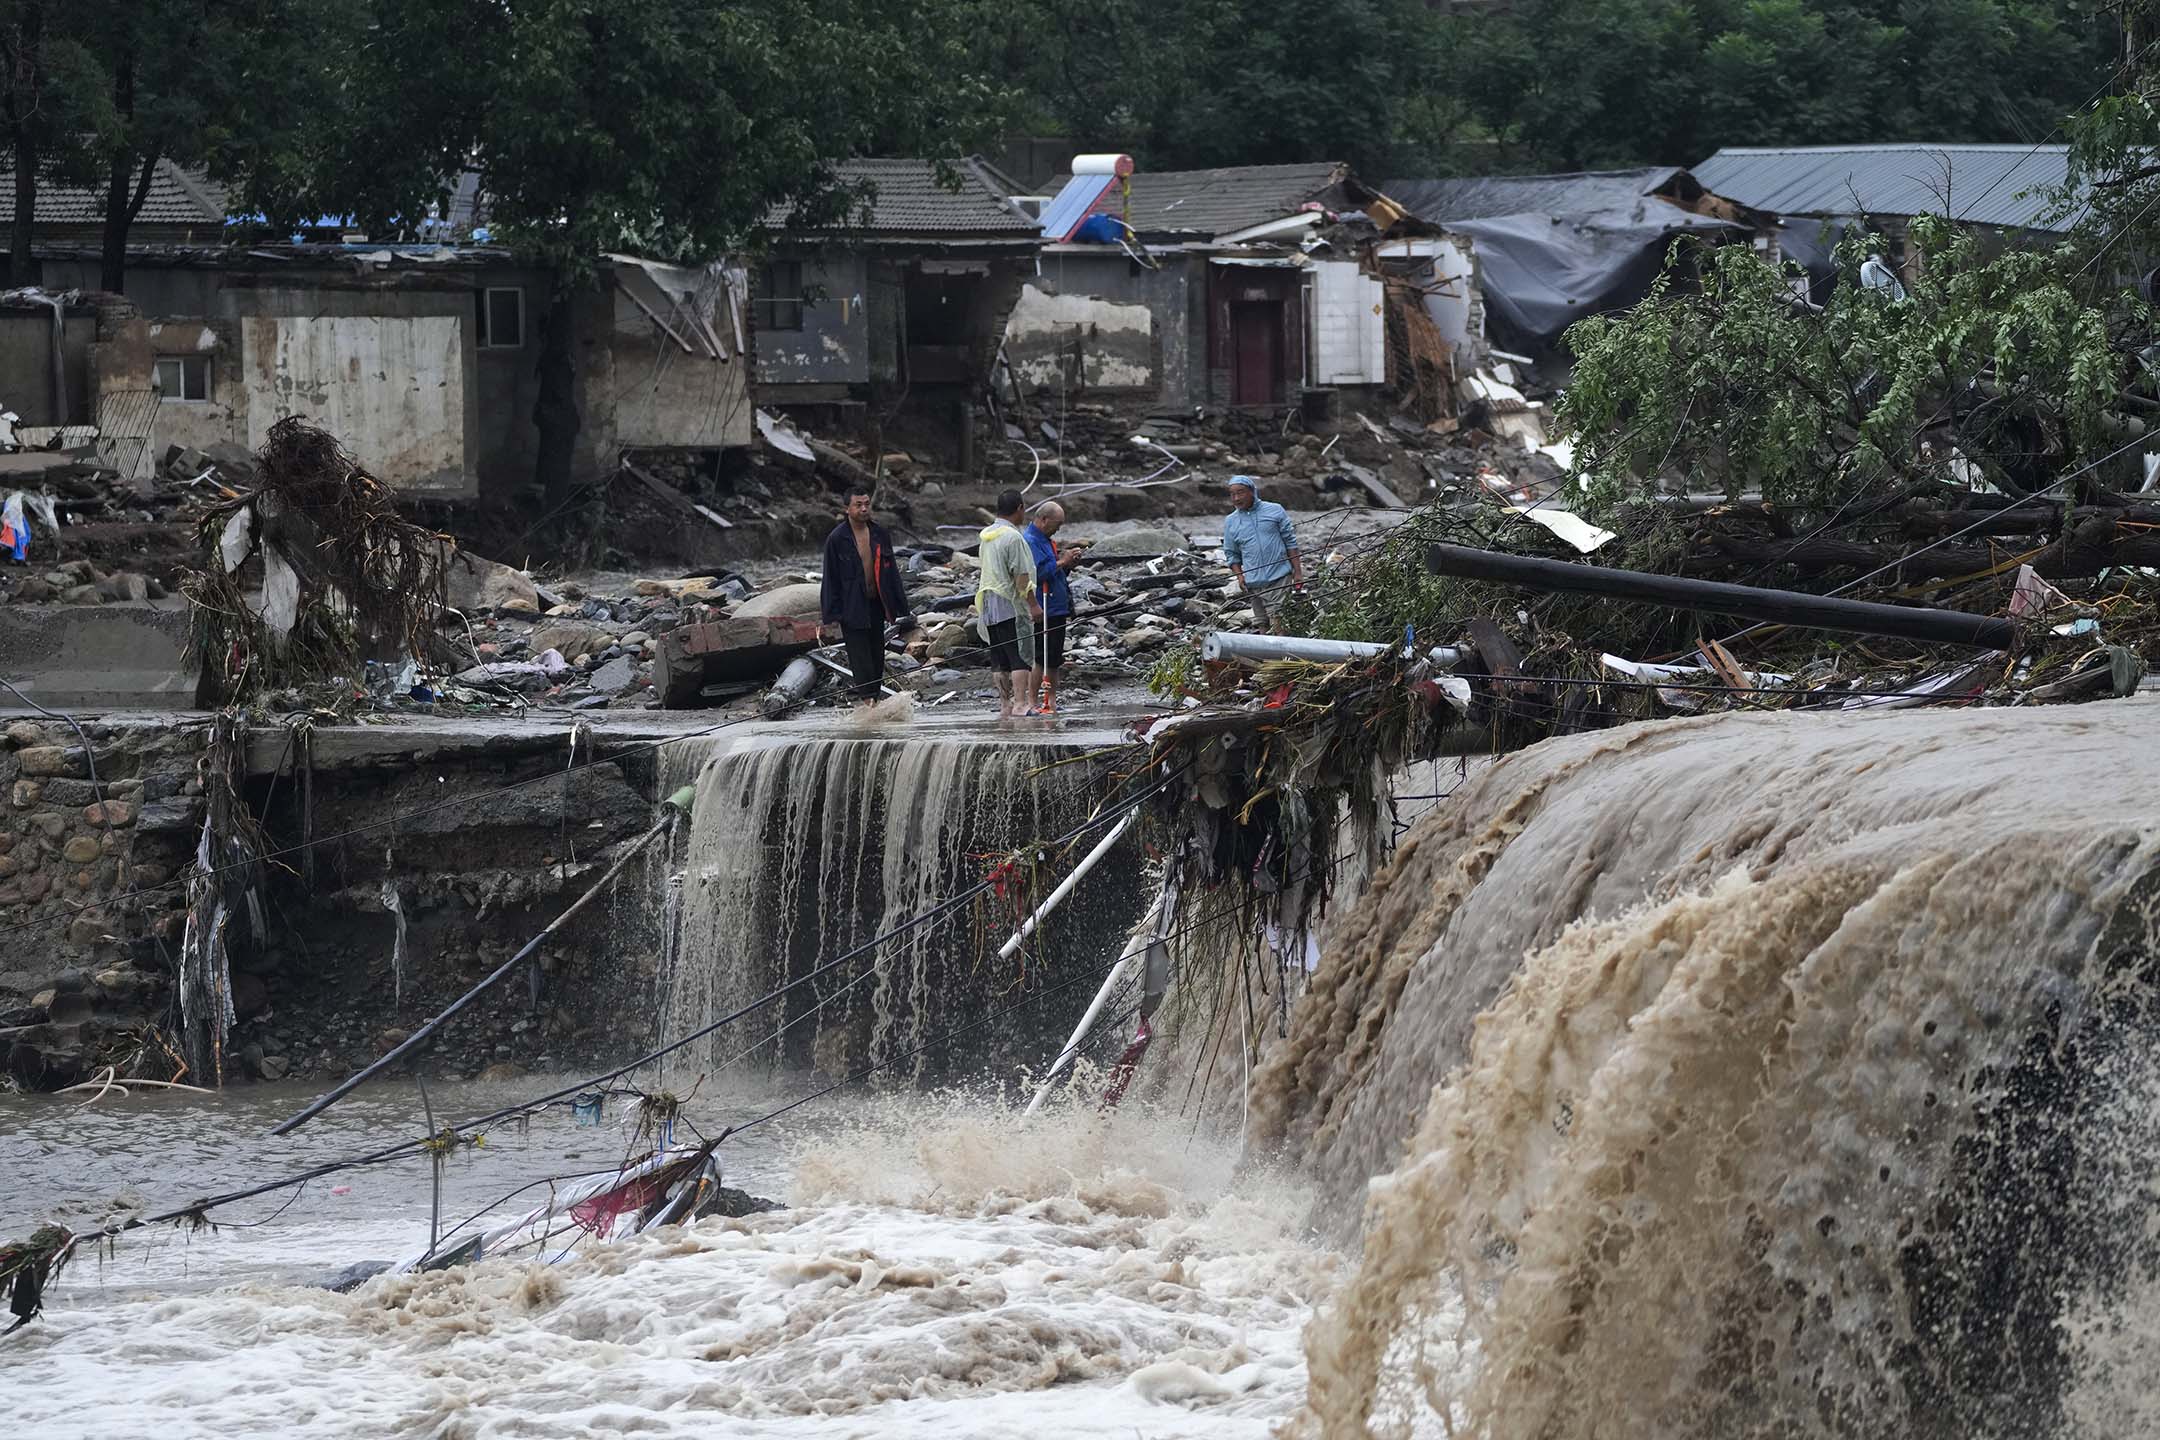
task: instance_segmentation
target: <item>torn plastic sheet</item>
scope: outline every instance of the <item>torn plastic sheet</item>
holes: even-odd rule
[[[220,559],[225,573],[230,574],[237,570],[253,549],[253,535],[254,515],[250,507],[243,506],[230,517],[221,534],[219,544]]]
[[[1569,511],[1541,505],[1507,507],[1510,513],[1538,524],[1583,554],[1592,553],[1615,538],[1615,534],[1594,525]]]
[[[1632,209],[1611,209],[1566,216],[1534,213],[1450,222],[1447,229],[1473,239],[1491,335],[1512,348],[1546,351],[1577,321],[1640,301],[1662,271],[1673,240],[1683,234],[1698,233],[1709,239],[1746,233],[1745,228],[1655,201]]]
[[[300,589],[300,577],[276,545],[267,543],[263,546],[264,566],[264,582],[259,616],[282,643],[296,624]]]

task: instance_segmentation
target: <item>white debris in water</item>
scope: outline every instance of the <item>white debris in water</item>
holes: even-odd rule
[[[112,1300],[64,1286],[46,1318],[16,1337],[9,1359],[9,1410],[20,1432],[54,1440],[156,1433],[160,1440],[244,1436],[1014,1436],[1262,1437],[1296,1408],[1305,1387],[1299,1332],[1336,1271],[1336,1258],[1299,1238],[1302,1192],[1259,1175],[1231,1176],[1231,1150],[1189,1138],[1183,1121],[1066,1111],[1023,1126],[1008,1109],[955,1103],[931,1109],[896,1102],[798,1155],[798,1188],[818,1203],[740,1221],[715,1220],[603,1247],[549,1270],[504,1262],[372,1281],[351,1295],[258,1285]]]

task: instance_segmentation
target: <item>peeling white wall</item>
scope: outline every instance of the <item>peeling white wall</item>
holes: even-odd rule
[[[1147,304],[1110,301],[1093,296],[1049,293],[1032,283],[1024,286],[1007,324],[1005,334],[1007,357],[1023,387],[1046,386],[1056,389],[1064,367],[1070,367],[1076,336],[1079,342],[1081,384],[1087,389],[1152,390],[1156,384],[1153,319]]]
[[[248,446],[259,449],[274,423],[289,414],[304,415],[334,433],[382,479],[410,491],[466,493],[465,327],[456,316],[407,317],[317,316],[246,316],[241,322]]]

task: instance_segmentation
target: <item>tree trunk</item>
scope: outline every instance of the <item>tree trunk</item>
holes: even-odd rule
[[[10,239],[10,286],[29,286],[35,281],[34,232],[40,153],[37,112],[40,100],[41,74],[42,9],[31,5],[24,16],[16,36],[17,51],[9,84],[7,113],[14,164],[14,209]]]
[[[538,391],[532,416],[537,430],[536,476],[551,512],[568,501],[573,478],[576,443],[582,424],[576,401],[576,312],[579,293],[574,286],[559,284],[553,293],[543,328],[542,345],[537,364]]]
[[[128,145],[118,144],[110,161],[104,220],[101,235],[101,260],[100,289],[113,293],[124,293],[127,238],[132,222],[142,203],[134,184],[135,157]],[[116,108],[123,123],[132,119],[135,71],[132,56],[122,56],[114,69],[114,95]],[[148,177],[155,170],[155,156],[146,158],[141,193],[146,194]]]
[[[10,239],[9,284],[18,287],[34,284],[36,275],[34,252],[34,220],[39,152],[36,138],[26,123],[13,125],[14,208]]]

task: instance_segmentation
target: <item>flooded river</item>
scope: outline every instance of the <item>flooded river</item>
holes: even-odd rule
[[[500,1260],[425,1276],[379,1277],[342,1296],[315,1284],[355,1261],[401,1259],[425,1248],[432,1203],[425,1159],[342,1173],[224,1212],[215,1232],[159,1227],[129,1234],[108,1254],[80,1253],[54,1286],[43,1318],[0,1344],[0,1373],[18,1431],[44,1440],[264,1436],[1057,1436],[1260,1436],[1295,1409],[1305,1390],[1300,1331],[1339,1268],[1335,1254],[1304,1239],[1306,1193],[1247,1171],[1230,1191],[1236,1151],[1169,1117],[1065,1111],[1024,1122],[1002,1102],[862,1097],[807,1109],[726,1143],[727,1182],[794,1207],[605,1245],[551,1268]],[[263,1133],[309,1097],[296,1087],[256,1087],[219,1097],[151,1096],[78,1107],[74,1098],[0,1096],[0,1210],[10,1237],[45,1218],[86,1229],[119,1205],[160,1209],[420,1133],[420,1094],[410,1084],[370,1088],[290,1138]],[[620,1115],[584,1129],[556,1110],[445,1163],[443,1228],[523,1184],[615,1165],[628,1147]],[[761,1113],[802,1087],[778,1079],[695,1101],[688,1112],[707,1133]],[[482,1113],[547,1083],[533,1078],[514,1087],[430,1086],[438,1119]]]

